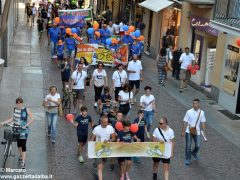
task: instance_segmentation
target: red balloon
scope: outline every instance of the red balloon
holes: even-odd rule
[[[194,69],[192,69],[191,72],[192,75],[195,75],[197,71]]]
[[[190,72],[193,68],[191,64],[187,66],[187,70],[190,70]]]
[[[135,124],[131,124],[130,128],[131,132],[136,133],[137,132],[139,128],[137,123],[133,123]]]
[[[237,40],[237,45],[240,46],[240,38],[238,39]]]
[[[199,70],[199,65],[196,64],[194,67],[195,70]]]
[[[72,121],[74,119],[74,115],[72,114],[67,114],[66,117],[67,121]]]
[[[123,127],[122,122],[118,122],[115,124],[115,128],[119,131],[123,130]]]

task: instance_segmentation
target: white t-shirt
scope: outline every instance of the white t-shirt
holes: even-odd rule
[[[186,133],[190,133],[189,128],[189,124],[192,127],[194,127],[196,123],[197,119],[199,115],[200,110],[196,111],[193,108],[187,111],[183,120],[183,121],[188,123],[188,125],[186,129]],[[198,121],[196,126],[197,134],[200,135],[200,123],[202,122],[206,122],[205,114],[203,110],[201,110],[201,113]]]
[[[149,103],[152,102],[156,101],[155,100],[155,97],[151,94],[149,96],[143,95],[140,97],[140,103],[145,106],[148,105],[146,108],[143,109],[146,111],[152,111],[153,109],[153,103]]]
[[[127,74],[125,70],[122,70],[120,73],[118,70],[113,73],[112,80],[116,80],[115,81],[114,87],[121,87],[125,82],[127,78]]]
[[[161,129],[162,133],[164,136],[167,142],[171,142],[169,141],[172,140],[175,136],[174,137],[174,132],[169,126],[168,128],[165,132],[163,129]],[[155,137],[158,141],[162,141],[166,142],[165,141],[163,137],[160,133],[158,128],[155,128],[154,132],[153,133],[153,137]]]
[[[111,34],[112,36],[114,33],[114,27],[113,24],[110,28],[110,26],[107,26],[107,27]]]
[[[104,86],[104,78],[108,77],[107,76],[106,71],[104,69],[100,72],[99,73],[98,69],[95,69],[92,76],[93,76],[94,80],[94,85],[98,87],[100,87]]]
[[[74,82],[77,84],[73,86],[73,89],[84,89],[85,86],[84,83],[85,78],[86,80],[87,74],[85,71],[79,72],[77,70],[73,72],[71,77],[74,81]]]
[[[57,101],[58,101],[59,97],[60,99],[60,95],[61,94],[57,93],[53,96],[52,94],[48,94],[45,98],[46,103],[47,101],[47,99],[51,98],[52,100]],[[48,107],[53,106],[59,106],[55,104],[56,103],[50,102],[48,103]]]
[[[38,8],[34,7],[32,9],[32,15],[36,15],[37,11],[37,9]]]
[[[138,80],[140,80],[140,72],[143,68],[142,67],[141,61],[137,60],[135,63],[133,60],[129,62],[128,65],[127,70],[137,71],[134,73],[129,73],[129,80],[133,81]]]
[[[129,92],[125,92],[122,90],[121,90],[118,95],[121,97],[121,101],[128,101],[129,99]],[[131,91],[130,93],[130,99],[134,98],[133,97],[133,93]],[[120,104],[125,104],[128,102],[120,102]]]
[[[122,23],[119,23],[120,30],[121,32],[125,30],[123,30],[123,25],[125,25],[121,22]]]
[[[118,34],[119,34],[120,30],[120,25],[114,23],[113,25],[115,33]]]
[[[112,135],[115,131],[113,127],[109,125],[106,126],[106,128],[104,128],[100,125],[96,126],[98,127],[95,127],[92,133],[96,136],[96,141],[98,142],[102,142],[106,140],[108,140],[106,141],[110,140],[111,136],[111,133]]]
[[[180,57],[180,61],[182,61],[181,65],[181,69],[182,69],[186,70],[188,66],[189,65],[193,63],[191,62],[195,60],[195,59],[194,55],[191,53],[190,53],[187,55],[186,53],[182,53]]]

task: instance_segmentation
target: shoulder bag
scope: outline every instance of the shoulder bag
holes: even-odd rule
[[[158,128],[159,131],[165,142],[167,142],[167,141],[162,132],[160,128]]]
[[[200,117],[201,111],[202,110],[200,110],[197,120],[194,127],[191,127],[189,123],[189,130],[191,135],[194,136],[192,135],[197,135],[197,133],[196,126]]]

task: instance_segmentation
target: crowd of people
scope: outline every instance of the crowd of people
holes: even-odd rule
[[[173,155],[175,137],[173,129],[169,128],[167,117],[161,117],[158,121],[158,125],[151,134],[151,128],[157,112],[156,107],[157,102],[152,92],[152,86],[144,86],[144,94],[137,101],[137,95],[140,89],[144,73],[141,61],[141,54],[143,50],[142,40],[133,37],[129,31],[125,30],[123,22],[112,22],[111,13],[108,7],[106,13],[105,18],[98,20],[99,29],[92,34],[87,32],[93,25],[88,21],[84,27],[74,27],[77,32],[66,32],[69,27],[59,26],[58,17],[58,9],[65,9],[77,6],[76,2],[65,5],[60,2],[51,3],[43,1],[37,10],[34,4],[27,4],[26,8],[27,20],[33,27],[35,16],[38,16],[37,25],[38,23],[39,39],[46,29],[51,48],[51,52],[52,59],[58,59],[58,66],[61,70],[62,84],[63,91],[73,95],[73,109],[71,113],[76,117],[69,122],[77,129],[78,149],[78,159],[80,163],[84,163],[83,148],[88,141],[89,133],[89,124],[92,129],[92,134],[89,141],[106,142],[122,142],[126,143],[150,141],[162,143],[168,142],[172,142],[172,148],[171,157],[167,159],[163,158],[153,158],[153,179],[157,179],[158,165],[161,160],[163,164],[164,174],[164,180],[169,180],[169,169],[170,159]],[[104,63],[99,61],[93,73],[89,76],[89,67],[93,66],[83,57],[77,60],[76,55],[77,44],[82,43],[82,38],[80,40],[75,37],[87,37],[87,43],[102,44],[115,51],[120,43],[128,44],[130,56],[129,61],[126,67],[121,63],[116,66],[116,69],[111,76],[112,82],[108,82],[109,73],[104,67]],[[193,99],[193,108],[187,111],[183,121],[182,136],[186,136],[186,153],[185,164],[190,165],[192,155],[197,161],[199,158],[198,153],[200,146],[200,126],[202,123],[202,129],[205,133],[205,118],[204,111],[200,109],[199,99]],[[180,90],[180,92],[187,88],[187,84],[190,76],[187,70],[188,65],[194,63],[194,56],[189,52],[189,48],[185,48],[185,53],[181,53],[180,48],[176,54],[170,55],[168,48],[163,47],[158,58],[159,84],[164,86],[167,74],[165,68],[168,58],[173,59],[179,58],[181,73],[179,69],[175,69],[173,74],[177,79],[179,73],[182,80]],[[48,124],[48,136],[51,140],[52,144],[56,144],[56,136],[59,107],[61,103],[61,96],[56,86],[51,86],[47,95],[43,101],[43,105],[46,109],[46,117]],[[0,126],[13,121],[18,122],[25,127],[18,142],[19,152],[20,154],[19,159],[25,168],[26,150],[26,143],[28,131],[28,127],[32,122],[32,115],[29,109],[23,106],[23,99],[18,98],[14,110],[14,116],[9,120],[2,122]],[[120,157],[118,158],[109,158],[111,163],[110,168],[113,172],[117,161],[120,166],[120,180],[130,180],[129,173],[131,166],[132,160],[139,164],[140,157]],[[88,92],[86,91],[87,79],[90,86],[94,85],[94,93],[95,95],[93,105],[99,114],[99,121],[94,121],[88,111],[89,104],[84,104],[84,98]],[[103,165],[106,159],[97,158],[94,163],[98,170],[98,176],[99,180],[103,180]],[[113,35],[119,36],[119,40],[110,44],[106,43],[107,38]],[[134,120],[130,120],[131,107],[137,107],[138,111]],[[135,134],[130,131],[130,126],[134,123],[138,125],[138,130]],[[115,125],[120,121],[124,128],[120,130]],[[195,147],[193,151],[191,149],[192,138],[195,143]],[[112,98],[112,92],[114,92],[114,98]]]

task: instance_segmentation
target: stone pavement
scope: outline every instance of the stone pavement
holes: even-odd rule
[[[4,70],[0,88],[0,110],[1,121],[5,120],[11,117],[16,98],[20,96],[23,97],[25,105],[30,108],[33,113],[34,122],[30,127],[30,132],[27,144],[27,151],[26,174],[34,175],[35,174],[48,174],[46,140],[45,128],[44,111],[42,107],[43,93],[43,81],[38,38],[32,38],[32,36],[36,36],[37,31],[31,31],[31,28],[26,23],[24,12],[24,7],[20,2],[20,16],[18,26],[16,30],[16,34],[14,41],[11,45],[11,54],[8,66]],[[18,161],[18,151],[14,142],[15,157],[10,157],[7,163],[7,168],[19,168],[17,161]],[[0,131],[1,136],[0,139],[3,140],[3,127]],[[1,144],[0,148],[1,156],[2,159],[3,147]],[[14,175],[18,175],[16,172]]]
[[[239,160],[240,156],[239,145],[237,137],[239,132],[239,121],[231,121],[221,114],[217,112],[218,105],[213,106],[209,105],[210,100],[194,89],[190,87],[189,91],[180,95],[178,91],[178,82],[169,78],[166,87],[160,87],[157,83],[157,70],[154,61],[145,56],[142,61],[144,68],[144,81],[141,85],[141,89],[138,98],[143,94],[143,86],[148,85],[153,87],[152,92],[157,100],[157,109],[158,113],[155,119],[153,128],[157,126],[157,121],[162,115],[168,118],[170,127],[175,131],[176,141],[176,146],[174,156],[171,160],[170,179],[197,180],[236,180],[240,179],[240,167]],[[20,94],[26,99],[26,103],[29,104],[32,110],[36,108],[35,112],[41,109],[42,94],[46,95],[49,85],[56,85],[61,93],[61,88],[60,71],[56,68],[56,63],[50,60],[50,50],[47,44],[47,38],[45,33],[40,41],[37,36],[37,29],[35,26],[31,31],[21,22],[18,29],[21,35],[17,34],[14,49],[18,54],[18,58],[13,58],[12,65],[5,70],[1,86],[0,96],[1,100],[0,107],[5,110],[0,112],[3,118],[10,114],[16,96]],[[80,164],[77,159],[77,142],[76,129],[69,124],[66,120],[59,118],[58,123],[57,141],[54,146],[49,141],[45,144],[46,140],[43,117],[43,113],[41,113],[33,125],[32,128],[31,138],[28,145],[29,151],[28,155],[29,159],[27,166],[44,173],[47,168],[49,174],[53,174],[54,179],[91,180],[96,172],[92,165],[92,160],[85,157],[86,163]],[[206,111],[208,143],[202,141],[201,146],[200,153],[201,161],[194,161],[188,168],[183,164],[185,141],[180,135],[181,131],[182,119],[187,109],[191,107],[191,102],[194,97],[199,97],[202,102],[202,108]],[[150,158],[142,158],[142,164],[133,164],[130,174],[131,179],[136,180],[148,180],[152,179],[152,162]],[[93,87],[88,87],[85,103],[89,109],[89,113],[97,124],[98,116],[93,107],[94,98]],[[116,162],[116,167],[114,171],[110,173],[108,165],[105,166],[104,173],[104,179],[119,179],[119,168]],[[131,111],[131,119],[135,117],[137,109],[135,105]],[[106,68],[110,80],[113,70],[111,68]],[[159,171],[159,179],[162,179],[162,166]],[[32,79],[37,80],[37,83],[33,83]],[[47,159],[46,156],[46,146],[47,144]],[[29,44],[19,44],[25,42]],[[87,153],[86,147],[85,152]],[[20,40],[25,39],[25,41]]]

